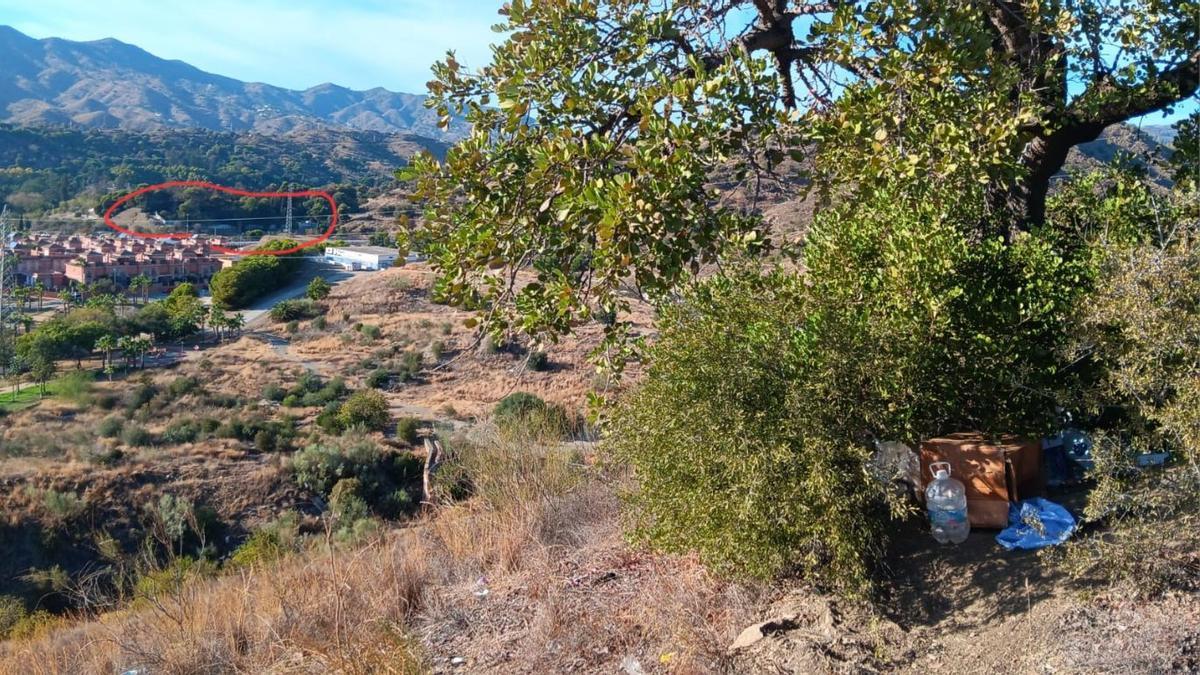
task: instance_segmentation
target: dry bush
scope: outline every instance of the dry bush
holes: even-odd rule
[[[0,672],[57,673],[122,671],[142,666],[155,673],[277,672],[409,672],[446,667],[453,656],[465,658],[469,671],[615,671],[624,659],[633,658],[650,668],[663,661],[685,672],[728,668],[724,648],[749,617],[759,591],[713,578],[694,560],[652,557],[624,546],[618,526],[618,504],[611,486],[576,462],[560,463],[555,450],[489,432],[456,447],[455,454],[479,490],[475,498],[443,508],[415,523],[355,548],[341,548],[329,534],[304,553],[214,579],[189,582],[142,607],[114,613],[39,637],[0,645]],[[541,459],[521,460],[520,451],[531,451]]]

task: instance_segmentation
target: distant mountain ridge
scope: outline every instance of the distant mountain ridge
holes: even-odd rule
[[[112,38],[82,43],[58,38],[34,39],[10,27],[0,25],[0,121],[21,125],[53,125],[146,131],[186,128],[276,134],[327,128],[414,134],[441,141],[453,141],[465,132],[465,125],[446,133],[438,128],[436,112],[424,108],[425,96],[393,92],[381,88],[359,91],[326,83],[301,91],[235,79],[206,72],[184,62],[159,58],[137,47]]]

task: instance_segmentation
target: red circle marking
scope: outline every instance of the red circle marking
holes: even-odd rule
[[[169,181],[140,188],[116,200],[104,213],[104,223],[117,232],[131,236],[152,239],[187,239],[195,236],[190,233],[153,233],[137,232],[116,224],[112,219],[114,212],[123,204],[143,194],[158,190],[176,187],[198,187],[240,196],[255,197],[321,197],[329,203],[332,215],[329,226],[321,236],[288,249],[276,250],[268,250],[256,249],[247,251],[215,245],[211,247],[218,252],[235,255],[286,255],[322,243],[330,238],[338,222],[338,212],[336,202],[329,193],[319,190],[307,190],[291,192],[254,192],[207,182],[185,180],[187,181]]]

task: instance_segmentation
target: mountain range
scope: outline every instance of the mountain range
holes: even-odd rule
[[[80,42],[56,38],[34,39],[10,27],[0,25],[0,121],[20,125],[59,126],[150,131],[184,128],[275,134],[331,128],[390,133],[410,133],[441,141],[454,141],[466,128],[444,132],[437,127],[437,113],[424,107],[425,96],[390,91],[381,88],[359,91],[326,83],[302,91],[243,81],[206,72],[181,61],[162,59],[137,47],[114,39]]]

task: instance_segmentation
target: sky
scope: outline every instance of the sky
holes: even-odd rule
[[[490,62],[488,46],[500,37],[490,29],[500,18],[496,13],[504,0],[192,0],[0,0],[0,21],[34,38],[58,37],[73,40],[120,39],[162,58],[177,59],[216,74],[300,90],[328,82],[356,89],[379,87],[410,93],[424,93],[432,64],[454,48],[460,62],[474,70]]]
[[[410,93],[425,93],[431,64],[454,48],[460,63],[474,70],[490,62],[488,46],[501,37],[490,29],[501,18],[496,14],[503,0],[145,0],[0,0],[0,24],[7,24],[35,38],[57,37],[80,41],[114,37],[163,58],[182,60],[206,71],[243,80],[302,90],[326,82],[357,89],[381,88]],[[1198,109],[1194,98],[1177,106],[1174,114],[1153,113],[1132,122],[1136,124],[1168,124]]]

